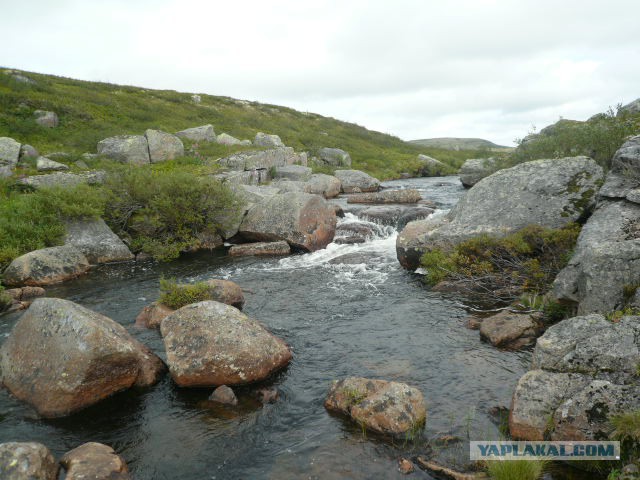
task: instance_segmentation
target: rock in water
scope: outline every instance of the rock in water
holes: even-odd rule
[[[158,302],[154,302],[149,305],[145,306],[136,318],[135,323],[138,326],[148,328],[155,328],[159,329],[163,319],[175,311],[175,310],[164,305]]]
[[[134,256],[120,238],[114,233],[111,230],[101,218],[97,220],[78,220],[66,222],[67,235],[65,243],[74,247],[82,252],[90,263],[95,264],[133,260]]]
[[[145,133],[145,136],[147,140],[149,152],[149,156],[151,163],[156,163],[174,159],[180,157],[184,156],[184,147],[182,141],[177,136],[157,130],[148,129]]]
[[[66,453],[62,458],[60,462],[66,471],[66,475],[65,480],[130,480],[129,470],[126,464],[122,458],[116,454],[112,448],[103,444],[91,442],[92,443],[86,443]]]
[[[0,444],[0,478],[4,480],[57,480],[58,476],[58,464],[47,447],[39,443],[32,442],[26,443],[11,442]]]
[[[62,282],[74,278],[87,272],[90,267],[88,260],[77,248],[69,245],[52,247],[30,252],[15,259],[11,263],[3,273],[3,281],[6,286],[44,286]]]
[[[275,241],[286,240],[292,247],[309,251],[313,251],[324,248],[333,240],[337,221],[334,209],[322,198],[316,195],[297,192],[273,195],[250,209],[240,226],[239,232],[245,238],[252,241]]]
[[[291,359],[291,353],[285,342],[271,334],[260,323],[232,307],[215,301],[206,301],[185,306],[162,320],[161,329],[167,354],[167,362],[173,379],[181,387],[196,387],[245,384],[262,380],[288,364]]]
[[[211,299],[217,302],[232,306],[238,309],[242,309],[244,305],[245,301],[242,289],[239,285],[232,281],[220,279],[212,279],[205,281],[210,288]]]
[[[137,165],[150,164],[149,147],[146,137],[141,135],[121,135],[104,139],[97,144],[97,153],[119,162]]]
[[[480,331],[480,337],[497,347],[512,349],[519,349],[525,346],[531,345],[536,342],[536,338],[542,330],[542,326],[530,314],[514,313],[507,311],[503,311],[498,314],[487,318],[481,322]]]
[[[496,163],[494,158],[487,158],[483,159],[467,159],[459,170],[460,180],[465,188],[470,188],[484,178],[492,174],[496,168]]]
[[[377,192],[380,188],[380,181],[364,172],[357,170],[335,170],[334,175],[341,181],[341,191],[348,194],[350,193]]]
[[[106,317],[67,300],[51,298],[38,298],[29,308],[14,327],[10,336],[0,348],[0,368],[5,386],[14,396],[30,404],[44,417],[58,417],[68,415],[91,405],[113,394],[133,386],[148,386],[155,383],[164,369],[162,361],[141,344],[130,336],[121,325]]]
[[[348,203],[384,204],[395,203],[416,203],[423,199],[420,194],[416,189],[404,189],[400,190],[386,190],[374,193],[355,194],[348,197]]]
[[[261,242],[236,245],[232,246],[229,251],[229,255],[234,256],[274,256],[289,255],[291,251],[289,244],[285,241],[280,241],[276,242]]]
[[[418,428],[422,428],[426,419],[426,404],[422,393],[415,388],[402,383],[354,377],[350,377],[340,381],[334,381],[324,404],[327,410],[350,416],[354,420],[365,427],[382,434],[398,435],[414,431]]]
[[[210,395],[209,400],[215,402],[227,405],[230,405],[234,406],[238,404],[238,400],[235,394],[231,388],[225,385],[221,385],[215,389],[213,393]]]
[[[195,141],[215,142],[216,138],[215,132],[213,126],[210,124],[201,126],[189,128],[176,133],[176,136],[190,140]]]

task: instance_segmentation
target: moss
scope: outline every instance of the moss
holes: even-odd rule
[[[173,279],[168,279],[160,278],[160,288],[161,294],[158,302],[172,309],[177,309],[190,304],[208,300],[214,300],[213,292],[213,288],[205,282],[200,282],[192,284],[179,284]]]

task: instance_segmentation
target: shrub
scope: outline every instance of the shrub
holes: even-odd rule
[[[207,300],[213,300],[212,291],[212,287],[205,282],[200,282],[192,284],[179,284],[173,279],[168,279],[160,278],[160,288],[161,294],[158,302],[172,309],[177,309],[190,304]]]
[[[7,309],[12,303],[12,299],[10,295],[5,292],[4,288],[1,284],[0,287],[0,312],[1,312]]]
[[[637,460],[640,458],[640,410],[633,411],[615,415],[610,418],[610,423],[613,428],[613,431],[609,437],[621,441],[622,459]]]
[[[541,477],[548,463],[548,460],[542,459],[533,459],[529,460],[499,461],[487,461],[486,464],[487,471],[490,477],[495,480],[536,480]]]

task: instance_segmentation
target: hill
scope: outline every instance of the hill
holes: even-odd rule
[[[496,149],[509,149],[511,147],[501,146],[487,140],[476,138],[464,138],[443,137],[439,138],[423,139],[408,141],[412,144],[430,148],[435,148],[458,151],[461,150],[472,150],[487,149],[491,150]]]
[[[217,134],[225,132],[238,138],[253,138],[258,131],[279,135],[287,146],[313,154],[321,147],[340,148],[350,153],[354,168],[363,170],[381,179],[398,178],[402,172],[417,173],[421,165],[417,158],[420,153],[434,157],[451,166],[453,172],[468,158],[479,156],[477,151],[456,151],[435,147],[426,147],[406,142],[395,136],[368,130],[362,126],[311,113],[301,112],[285,107],[199,93],[199,103],[194,102],[193,94],[167,90],[155,90],[138,87],[76,80],[62,77],[8,69],[2,69],[0,73],[0,134],[34,146],[45,154],[61,150],[74,155],[95,151],[97,142],[106,137],[122,134],[142,134],[147,127],[172,132],[204,124],[213,124]],[[34,122],[34,110],[55,111],[61,120],[57,128],[44,128]],[[221,145],[219,150],[208,151],[212,155],[224,156],[229,149]]]

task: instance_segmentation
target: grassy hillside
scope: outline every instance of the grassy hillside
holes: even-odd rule
[[[448,150],[472,150],[487,149],[491,150],[496,149],[509,149],[510,147],[501,146],[487,140],[476,138],[463,138],[444,137],[440,138],[436,138],[413,140],[408,143],[424,147],[445,149]]]
[[[226,132],[238,138],[253,138],[258,131],[278,134],[287,145],[312,154],[322,147],[338,147],[350,152],[354,166],[382,179],[398,177],[402,172],[415,173],[419,167],[416,157],[420,153],[434,157],[452,166],[452,173],[467,159],[482,154],[474,151],[455,151],[417,146],[390,135],[368,130],[361,126],[314,114],[299,112],[289,108],[202,94],[200,104],[194,103],[190,93],[154,90],[137,87],[82,81],[42,74],[12,71],[34,82],[20,81],[10,69],[0,72],[0,134],[34,146],[44,153],[63,151],[78,155],[85,152],[94,152],[98,141],[109,136],[121,134],[141,134],[148,127],[173,132],[190,127],[212,123],[217,133]],[[60,119],[60,126],[51,130],[34,123],[33,113],[36,109],[56,111]],[[224,155],[228,148],[207,149],[210,155]]]

